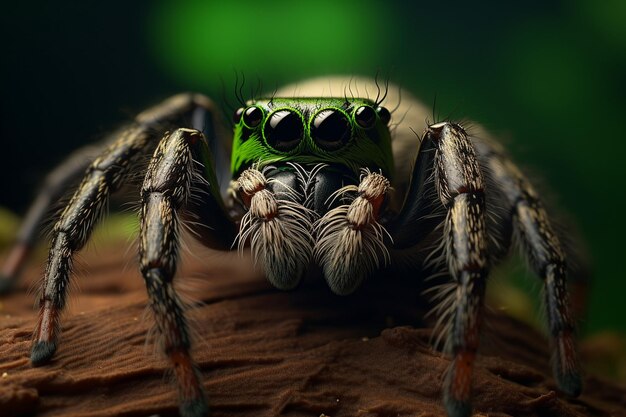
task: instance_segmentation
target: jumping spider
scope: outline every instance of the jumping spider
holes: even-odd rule
[[[409,274],[423,276],[425,270],[445,273],[452,285],[439,320],[445,331],[446,351],[453,357],[442,389],[448,416],[457,417],[470,415],[471,376],[477,350],[487,275],[494,264],[507,254],[514,236],[533,270],[543,281],[548,324],[554,348],[554,374],[562,391],[577,396],[581,389],[574,338],[574,326],[567,302],[565,254],[535,190],[498,145],[482,134],[470,134],[459,124],[444,121],[426,126],[420,139],[413,131],[425,121],[423,107],[405,94],[393,114],[381,105],[384,98],[361,98],[349,88],[351,80],[310,81],[278,92],[272,97],[252,99],[235,112],[230,170],[232,177],[224,200],[217,180],[224,134],[212,102],[203,95],[182,93],[138,115],[135,121],[98,147],[99,153],[95,160],[80,153],[56,169],[28,214],[18,242],[5,266],[4,275],[15,276],[37,234],[43,215],[77,174],[84,177],[54,226],[51,245],[39,302],[40,311],[31,351],[32,365],[44,365],[55,353],[59,337],[59,315],[65,305],[74,254],[85,245],[110,196],[141,168],[146,155],[152,154],[141,189],[139,259],[157,329],[178,382],[181,416],[207,416],[209,403],[190,353],[190,341],[183,306],[172,286],[179,253],[179,228],[184,220],[200,243],[217,250],[249,249],[273,286],[285,290],[294,288],[311,265],[317,264],[332,291],[343,296],[356,290],[365,278],[395,264],[396,254],[413,254]],[[354,83],[362,90],[377,91],[368,79]],[[389,193],[393,179],[395,194]]]

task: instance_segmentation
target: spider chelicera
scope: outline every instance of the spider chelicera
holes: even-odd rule
[[[392,113],[382,106],[384,98],[370,80],[323,79],[285,88],[270,97],[250,100],[235,112],[230,171],[232,178],[223,198],[218,179],[227,167],[222,158],[229,143],[214,104],[203,95],[182,93],[138,115],[133,122],[93,149],[80,151],[54,171],[27,215],[17,243],[4,268],[1,284],[7,287],[36,238],[43,216],[77,175],[83,179],[55,223],[39,303],[40,310],[31,351],[31,364],[41,366],[53,357],[59,340],[59,316],[65,305],[74,254],[85,245],[110,196],[142,169],[139,259],[158,333],[178,382],[181,416],[207,416],[209,403],[190,353],[190,340],[183,306],[173,287],[179,249],[179,230],[184,222],[203,245],[218,250],[248,249],[271,283],[279,289],[293,289],[312,266],[317,265],[332,291],[343,296],[356,290],[365,278],[395,267],[420,278],[427,274],[448,276],[448,283],[435,291],[441,301],[436,310],[451,360],[442,392],[449,417],[470,415],[471,376],[477,350],[487,276],[492,266],[506,255],[515,237],[533,270],[543,281],[547,317],[554,350],[554,376],[563,392],[578,396],[581,387],[574,337],[574,326],[567,300],[565,252],[535,190],[498,145],[482,132],[468,133],[459,123],[443,122],[425,125],[425,108],[405,93]],[[146,168],[142,162],[147,154],[153,156]],[[372,90],[378,93],[375,99],[367,98]]]

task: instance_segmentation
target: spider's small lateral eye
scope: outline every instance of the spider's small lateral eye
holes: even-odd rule
[[[240,108],[238,108],[233,114],[233,122],[234,124],[238,124],[239,123],[241,119],[245,109],[242,107]]]
[[[255,106],[251,106],[243,111],[243,121],[246,127],[251,128],[255,128],[260,124],[263,119],[263,112],[260,108]]]
[[[381,120],[384,124],[388,124],[391,118],[391,115],[388,109],[384,107],[380,106],[377,108],[377,112]]]
[[[267,144],[274,149],[279,151],[286,152],[290,151],[296,148],[302,139],[304,129],[302,119],[298,113],[285,109],[283,110],[278,110],[271,114],[265,123],[263,133]]]
[[[319,112],[314,118],[310,127],[311,137],[320,148],[327,151],[333,151],[341,148],[348,143],[351,137],[351,126],[349,121],[344,113],[338,110],[332,109],[326,109]]]
[[[357,108],[355,112],[355,120],[358,125],[362,128],[367,129],[374,127],[376,120],[376,112],[372,107],[368,106],[362,106]]]

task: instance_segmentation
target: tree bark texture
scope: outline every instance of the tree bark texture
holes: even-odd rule
[[[194,335],[194,357],[201,369],[213,416],[322,416],[339,417],[444,416],[440,388],[449,361],[430,345],[431,332],[415,286],[391,277],[368,283],[353,296],[334,296],[321,279],[310,279],[293,292],[276,291],[260,275],[234,272],[233,265],[245,270],[245,262],[232,255],[208,254],[193,247],[177,277],[182,292],[195,301],[188,312]],[[64,315],[62,337],[52,363],[34,369],[29,362],[30,341],[37,314],[33,307],[34,294],[42,268],[32,263],[14,294],[0,300],[0,416],[75,416],[79,417],[177,415],[176,389],[167,365],[148,335],[152,321],[146,307],[146,291],[132,255],[125,256],[115,249],[102,248],[85,254],[76,274],[68,311]],[[551,374],[549,347],[543,335],[501,313],[488,313],[473,381],[474,413],[478,416],[626,416],[626,389],[587,374],[581,398],[571,399],[558,392]]]

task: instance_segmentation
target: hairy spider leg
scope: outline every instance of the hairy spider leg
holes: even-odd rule
[[[575,326],[570,310],[566,278],[566,259],[565,252],[542,204],[534,188],[498,145],[492,142],[478,141],[476,147],[495,182],[501,189],[506,198],[509,210],[509,220],[513,223],[515,236],[534,273],[542,279],[544,287],[544,301],[554,353],[553,364],[555,378],[561,390],[571,396],[579,396],[582,386],[574,338]]]
[[[110,193],[118,189],[121,185],[129,169],[152,141],[146,129],[141,126],[136,126],[125,131],[123,135],[89,166],[80,185],[53,228],[50,251],[42,285],[39,303],[40,307],[39,319],[34,335],[34,341],[31,352],[31,362],[36,366],[44,363],[51,358],[55,351],[59,332],[59,315],[64,306],[72,268],[72,260],[74,253],[83,247],[90,235],[94,225],[99,220]]]
[[[565,254],[536,193],[528,181],[508,158],[500,146],[484,138],[471,138],[476,155],[472,159],[477,157],[490,193],[477,205],[483,212],[485,203],[496,215],[485,218],[491,238],[497,241],[488,262],[496,262],[507,253],[511,245],[511,230],[513,225],[518,240],[535,273],[544,279],[546,308],[555,352],[554,369],[556,380],[563,391],[571,395],[577,395],[581,389],[581,385],[574,339],[574,324],[568,309],[567,292],[565,281]],[[449,213],[446,219],[446,210],[440,210],[432,204],[439,204],[434,198],[437,192],[441,195],[441,184],[443,160],[441,139],[435,140],[432,132],[425,135],[414,166],[406,199],[398,216],[389,224],[388,229],[393,239],[393,249],[406,249],[420,244],[445,218],[447,255],[450,256],[450,220],[454,220],[447,204],[442,200]],[[444,395],[450,415],[466,415],[470,412],[469,403],[465,401],[457,402],[451,394],[455,376],[453,366],[447,375]],[[455,318],[443,317],[451,321],[447,348],[455,352],[455,340],[459,341]],[[469,393],[470,379],[456,386],[465,385],[465,390]],[[454,159],[448,158],[448,168],[454,168]],[[459,307],[456,301],[454,310],[458,313]],[[484,288],[479,287],[474,290],[484,292]],[[465,368],[471,369],[471,360]],[[457,295],[456,300],[463,299]],[[455,131],[454,125],[449,125]]]
[[[444,223],[444,240],[449,272],[457,283],[451,313],[451,324],[446,345],[453,358],[444,383],[444,403],[450,417],[470,416],[471,412],[470,402],[472,373],[478,345],[486,282],[489,269],[487,250],[485,196],[484,179],[471,140],[460,126],[449,123],[441,123],[428,127],[424,141],[434,141],[437,147],[435,158],[435,183],[440,201],[448,211]]]
[[[96,157],[112,148],[118,147],[115,143],[129,134],[151,134],[150,148],[145,150],[145,154],[150,154],[165,130],[171,125],[183,126],[187,123],[204,132],[207,137],[226,137],[223,127],[218,118],[216,108],[212,101],[206,97],[198,94],[181,94],[172,97],[138,115],[133,123],[123,127],[108,135],[99,143],[87,145],[74,152],[47,175],[34,201],[28,209],[11,249],[0,270],[0,294],[9,292],[19,277],[20,272],[33,248],[40,236],[42,227],[48,217],[71,188],[76,186]],[[228,162],[225,156],[228,150],[223,150],[219,147],[228,141],[211,141],[213,154],[216,158],[218,165],[228,170]],[[137,162],[133,161],[133,167],[137,167],[144,159],[140,157]]]
[[[81,178],[87,168],[98,154],[102,152],[111,140],[107,140],[101,144],[91,145],[81,148],[73,153],[60,165],[47,175],[39,192],[24,218],[11,249],[0,271],[0,294],[8,292],[12,287],[19,276],[20,272],[33,248],[40,234],[43,221],[55,205],[64,195],[69,187]],[[117,135],[112,135],[113,139],[117,139]]]
[[[50,249],[39,298],[39,318],[34,332],[31,353],[31,361],[34,366],[42,365],[50,359],[56,350],[60,329],[60,313],[64,307],[71,274],[73,254],[83,247],[100,217],[111,193],[119,189],[127,180],[134,170],[141,166],[145,155],[151,153],[157,142],[155,132],[165,124],[177,120],[183,115],[201,107],[208,112],[212,111],[213,106],[209,99],[201,95],[183,94],[171,98],[137,116],[134,123],[122,131],[88,167],[80,184],[54,226],[52,232]],[[67,183],[70,175],[61,177],[59,187]]]
[[[448,271],[454,281],[455,290],[451,292],[450,309],[444,312],[443,320],[448,320],[446,349],[454,358],[447,372],[443,389],[444,402],[449,417],[463,417],[471,415],[471,378],[478,345],[486,281],[489,269],[487,250],[486,219],[484,179],[472,143],[465,132],[460,126],[450,123],[439,123],[429,127],[424,134],[412,173],[406,199],[399,214],[388,226],[394,242],[394,251],[418,246],[428,240],[429,236],[439,225],[443,224],[443,242]]]
[[[140,266],[145,281],[163,350],[173,367],[178,384],[180,413],[182,417],[208,416],[208,404],[201,381],[200,374],[189,353],[191,345],[183,306],[173,286],[179,248],[180,219],[179,214],[192,198],[192,190],[204,185],[209,191],[209,197],[198,201],[195,207],[200,207],[204,201],[208,207],[205,212],[217,215],[208,221],[209,232],[204,232],[204,238],[223,247],[226,242],[231,242],[235,234],[234,224],[226,217],[217,188],[212,161],[206,140],[199,131],[191,129],[178,129],[171,134],[167,134],[159,144],[150,163],[141,191]],[[230,225],[230,230],[218,224],[223,221]],[[222,233],[221,237],[211,236],[211,233]],[[224,235],[224,230],[231,235]]]

